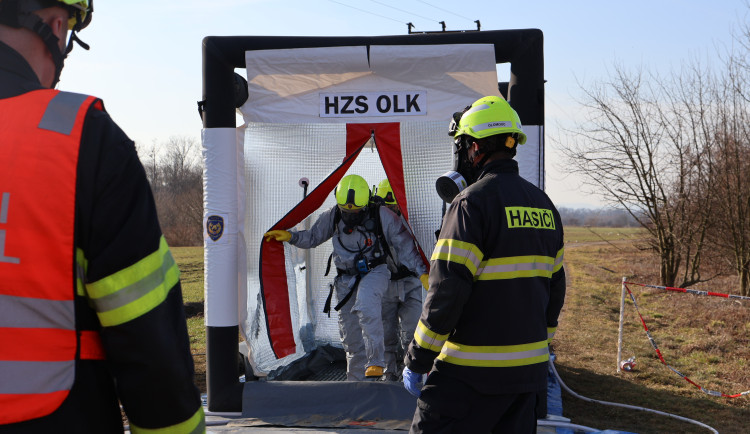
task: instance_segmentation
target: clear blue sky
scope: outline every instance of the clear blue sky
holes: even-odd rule
[[[77,46],[66,62],[59,89],[92,94],[103,98],[108,111],[129,136],[139,144],[161,143],[171,136],[189,136],[199,140],[202,126],[195,103],[202,98],[202,39],[206,36],[347,36],[402,35],[407,33],[407,22],[412,22],[418,31],[436,31],[442,29],[438,21],[446,21],[447,30],[475,29],[474,20],[480,20],[483,30],[538,28],[545,33],[545,53],[547,154],[547,191],[558,206],[598,205],[600,201],[579,192],[579,179],[566,175],[564,169],[553,163],[559,156],[550,139],[559,127],[576,120],[578,107],[574,100],[581,94],[579,84],[606,79],[614,64],[664,71],[678,68],[681,62],[697,58],[710,62],[716,58],[716,52],[730,46],[733,37],[749,18],[750,7],[742,0],[715,0],[711,2],[692,0],[611,1],[603,0],[492,0],[261,0],[107,1],[97,0],[93,23],[79,36],[92,47],[88,53]]]

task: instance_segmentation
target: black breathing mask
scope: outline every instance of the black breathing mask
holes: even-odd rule
[[[467,106],[463,111],[454,113],[450,122],[448,135],[453,138],[456,149],[454,153],[454,166],[452,171],[447,172],[439,177],[436,182],[436,189],[439,196],[447,203],[451,203],[455,196],[475,181],[478,174],[478,170],[474,168],[473,159],[468,154],[473,138],[465,135],[456,136],[459,126],[461,118],[465,112],[469,110],[471,106]]]
[[[473,156],[469,157],[469,148],[473,140],[471,136],[462,135],[453,139],[457,150],[454,153],[454,167],[452,171],[447,172],[439,177],[436,182],[436,189],[439,196],[447,203],[451,203],[455,196],[467,187],[476,181],[481,169],[473,164]]]
[[[345,226],[344,231],[348,234],[352,233],[355,228],[363,223],[368,214],[366,206],[357,212],[349,212],[341,211],[341,219]]]

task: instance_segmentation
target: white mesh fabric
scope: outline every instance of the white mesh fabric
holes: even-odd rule
[[[251,349],[254,365],[263,373],[289,363],[317,346],[327,344],[341,347],[336,312],[332,310],[330,318],[321,311],[336,273],[334,266],[329,276],[323,276],[332,247],[330,240],[313,249],[304,250],[285,244],[287,276],[293,328],[299,352],[277,361],[270,347],[260,295],[259,268],[259,254],[262,234],[287,213],[303,198],[303,190],[299,185],[300,178],[305,177],[310,180],[309,193],[342,162],[345,155],[346,130],[344,124],[296,124],[290,125],[251,123],[246,126],[245,143],[245,226],[247,255],[248,313],[242,328]],[[434,232],[440,226],[441,202],[435,191],[434,182],[439,175],[450,169],[452,162],[451,142],[446,132],[445,122],[416,122],[401,124],[402,155],[405,187],[411,224],[419,243],[428,258],[435,242]],[[347,171],[364,177],[372,187],[386,177],[377,149],[370,142]],[[298,229],[308,229],[321,213],[336,204],[332,193],[322,207],[299,225]],[[332,305],[338,303],[334,294]]]
[[[316,328],[311,327],[316,308],[307,304],[322,291],[322,273],[310,272],[324,266],[330,251],[330,242],[309,251],[301,251],[285,243],[289,287],[292,322],[298,349],[297,353],[277,361],[270,347],[260,291],[259,272],[259,253],[263,234],[302,199],[304,190],[299,185],[300,178],[305,177],[310,181],[309,192],[330,172],[339,165],[345,153],[345,126],[333,124],[281,124],[251,123],[247,125],[244,139],[246,199],[245,218],[248,294],[247,317],[242,325],[245,340],[249,343],[254,364],[260,372],[267,372],[299,358],[312,348],[313,341],[336,342],[330,337],[339,335],[334,317],[324,320]],[[310,287],[311,297],[306,294],[304,280],[311,275]],[[313,223],[323,208],[310,215],[307,221]],[[300,269],[308,261],[305,270]]]
[[[448,129],[447,122],[419,122],[401,123],[402,158],[404,169],[404,181],[408,207],[409,223],[420,246],[429,261],[436,240],[435,231],[439,229],[442,219],[443,202],[436,193],[435,182],[439,176],[452,169],[453,161],[453,145],[452,140],[447,133]]]

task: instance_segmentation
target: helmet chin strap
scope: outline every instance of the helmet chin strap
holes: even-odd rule
[[[484,164],[487,159],[494,151],[486,152],[482,152],[478,151],[471,156],[469,156],[467,151],[467,157],[472,166],[476,170],[481,170]],[[479,159],[476,157],[479,156]]]
[[[50,26],[45,23],[39,16],[33,13],[21,13],[16,16],[16,22],[11,26],[25,28],[37,34],[41,39],[45,45],[51,56],[55,66],[55,77],[51,87],[54,88],[58,81],[64,63],[65,55],[59,48],[59,39],[54,33]]]
[[[90,46],[81,40],[77,35],[75,30],[71,30],[67,45],[64,53],[60,52],[59,45],[55,44],[55,50],[48,46],[49,49],[52,54],[56,70],[54,79],[51,88],[55,87],[59,81],[62,70],[64,66],[64,61],[69,53],[71,52],[74,46],[74,42],[86,50],[90,50]],[[55,36],[55,40],[59,41],[59,39]],[[55,57],[60,58],[58,62]],[[55,53],[59,54],[56,57]]]
[[[89,45],[79,39],[76,34],[75,30],[71,30],[70,36],[65,51],[61,50],[59,44],[60,40],[54,33],[51,27],[44,22],[39,16],[33,13],[25,13],[17,16],[17,27],[23,27],[35,33],[41,38],[52,58],[55,68],[55,75],[50,88],[54,88],[59,81],[67,54],[71,52],[75,42],[84,49],[89,50]]]

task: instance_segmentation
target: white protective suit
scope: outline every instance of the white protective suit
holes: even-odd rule
[[[398,361],[402,359],[414,335],[422,310],[422,297],[423,287],[418,275],[414,275],[408,268],[401,263],[397,252],[393,251],[387,263],[391,276],[388,288],[382,302],[382,311],[384,334],[385,356],[385,379],[396,381],[401,371]],[[411,232],[402,218],[405,228],[411,235]]]
[[[388,288],[391,274],[385,261],[385,247],[377,237],[376,220],[371,214],[348,235],[345,231],[346,225],[340,219],[334,231],[334,222],[338,206],[334,206],[319,217],[309,230],[298,231],[290,229],[291,237],[289,243],[300,248],[313,248],[332,238],[333,246],[333,260],[338,273],[334,281],[336,297],[339,303],[353,290],[352,296],[340,310],[338,319],[342,342],[347,355],[347,381],[360,381],[365,379],[365,369],[370,366],[385,367],[384,340],[382,313],[382,299]],[[397,253],[402,264],[419,276],[427,271],[416,248],[412,236],[395,213],[383,206],[378,208],[383,237],[392,250]],[[369,272],[359,273],[355,264],[357,257],[364,257],[372,266]]]

